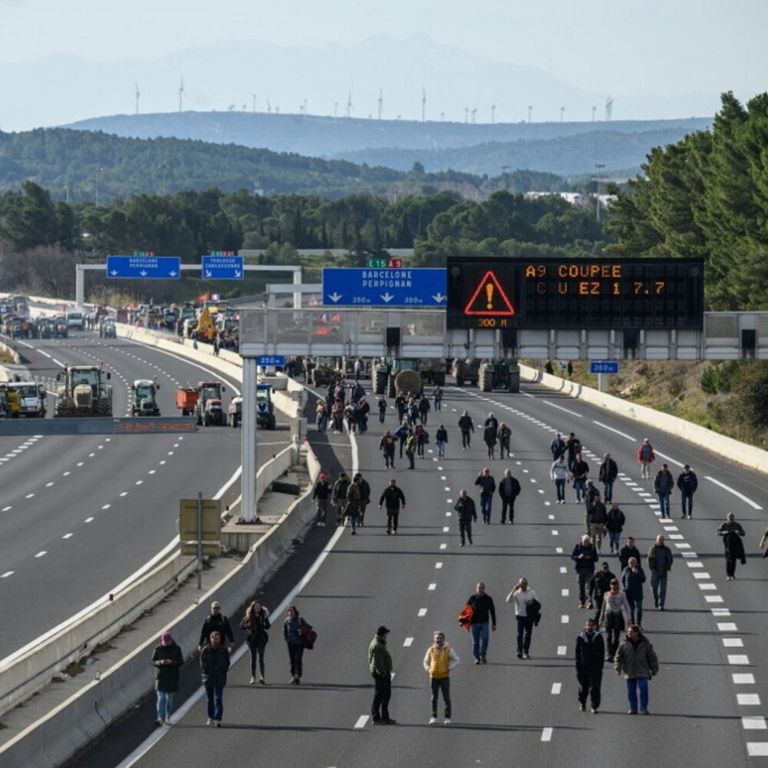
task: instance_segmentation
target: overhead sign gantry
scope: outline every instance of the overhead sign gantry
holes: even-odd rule
[[[655,329],[699,330],[703,328],[704,296],[704,269],[702,259],[612,259],[608,258],[586,259],[465,258],[449,257],[447,265],[447,329],[571,329],[588,330],[609,329],[620,330]]]

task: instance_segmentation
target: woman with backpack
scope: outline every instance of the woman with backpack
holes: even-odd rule
[[[289,654],[291,676],[290,684],[300,685],[303,669],[303,655],[305,648],[312,649],[316,634],[310,625],[300,616],[297,608],[293,605],[288,608],[283,627],[283,631]]]

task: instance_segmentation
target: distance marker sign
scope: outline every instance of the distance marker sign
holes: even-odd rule
[[[450,257],[447,261],[447,328],[534,329],[661,329],[701,330],[703,326],[703,262],[699,259],[574,259],[468,258]]]

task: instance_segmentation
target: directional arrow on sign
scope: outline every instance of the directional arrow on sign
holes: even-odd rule
[[[118,270],[112,270],[111,273],[112,276],[117,276],[119,274]]]
[[[342,298],[342,294],[340,294],[337,292],[329,295],[328,297],[332,302],[336,303]]]
[[[148,274],[147,273],[145,270],[143,270],[139,272],[142,277],[144,277]]]
[[[237,270],[234,273],[237,278],[241,277],[242,276],[242,272]]]
[[[441,303],[445,301],[447,297],[447,296],[440,293],[437,294],[432,296],[436,303]]]
[[[209,278],[212,276],[212,272],[209,270],[208,269],[205,273],[205,276]]]
[[[394,294],[387,293],[385,294],[380,295],[381,299],[386,303],[388,303],[394,298]]]
[[[175,277],[177,274],[178,273],[174,270],[169,273],[171,277]]]

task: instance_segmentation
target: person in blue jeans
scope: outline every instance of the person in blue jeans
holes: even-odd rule
[[[153,650],[152,663],[155,668],[156,714],[156,724],[161,725],[170,725],[174,704],[174,695],[179,687],[180,668],[183,664],[183,655],[180,647],[175,642],[170,632],[164,632],[161,637],[161,643]]]
[[[496,489],[495,479],[491,475],[489,467],[484,467],[474,483],[481,488],[480,503],[481,512],[483,520],[483,524],[490,525],[492,506],[493,494]]]
[[[207,702],[207,725],[213,724],[217,727],[221,727],[223,712],[223,691],[227,681],[227,674],[230,664],[229,652],[222,642],[221,634],[217,632],[212,632],[209,637],[209,643],[204,646],[200,654],[200,662],[202,682],[206,692]]]
[[[581,503],[585,500],[586,490],[586,483],[589,472],[589,464],[585,461],[580,453],[576,455],[572,470],[574,491],[576,495],[576,502]]]
[[[496,617],[494,601],[486,592],[484,582],[479,582],[476,586],[475,593],[468,599],[466,604],[472,608],[472,617],[470,629],[471,633],[474,664],[487,663],[487,652],[490,631],[496,631]]]
[[[632,624],[627,628],[626,638],[620,645],[615,656],[614,667],[617,674],[623,675],[626,681],[629,708],[628,713],[632,715],[639,713],[645,715],[650,714],[648,709],[649,697],[649,680],[659,672],[658,658],[650,641],[642,634],[638,625]]]
[[[436,443],[438,451],[438,458],[445,458],[445,450],[448,440],[448,435],[447,431],[443,425],[440,425],[435,435]]]
[[[654,480],[654,490],[659,500],[661,518],[670,518],[670,497],[675,485],[674,477],[668,468],[668,466],[665,462],[657,473]]]
[[[678,476],[677,485],[681,492],[682,515],[683,519],[687,518],[692,519],[693,496],[698,486],[698,482],[696,474],[692,471],[690,466],[686,464],[682,473]]]

